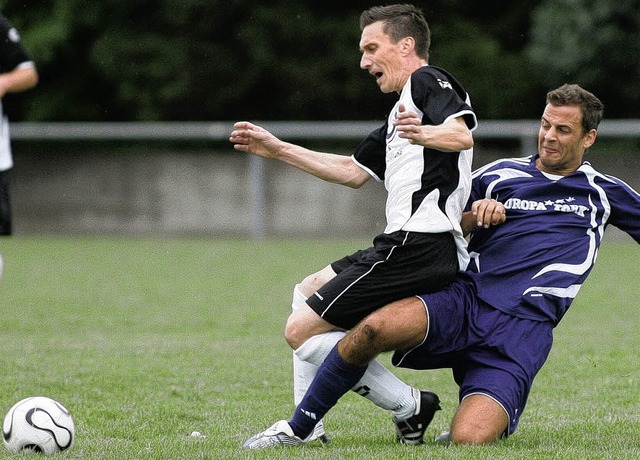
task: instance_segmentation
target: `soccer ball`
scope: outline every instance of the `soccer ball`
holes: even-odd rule
[[[71,448],[75,438],[75,424],[69,411],[61,403],[46,397],[38,396],[24,399],[15,404],[8,412],[3,422],[3,437],[4,443],[8,450],[14,453],[28,450],[49,455]]]

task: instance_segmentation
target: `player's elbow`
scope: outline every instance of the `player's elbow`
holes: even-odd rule
[[[38,71],[34,69],[31,75],[30,82],[30,87],[34,87],[38,84],[40,79]]]
[[[19,91],[25,91],[34,87],[38,84],[39,80],[39,75],[35,67],[28,67],[26,68],[20,68],[17,74],[20,78],[20,83],[17,89]]]
[[[462,150],[468,150],[474,147],[474,140],[472,135],[470,131],[465,135],[464,135],[461,141],[462,145],[461,151]]]
[[[345,183],[342,184],[344,185],[354,189],[358,189],[362,187],[366,181],[349,181]]]
[[[367,172],[358,167],[354,166],[350,171],[349,174],[345,175],[344,179],[341,184],[349,187],[354,189],[358,189],[362,187],[371,177]]]
[[[470,149],[474,147],[474,141],[472,133],[463,118],[456,118],[445,123],[440,127],[446,134],[443,140],[439,141],[443,144],[443,148],[438,150],[453,152],[457,152]],[[434,142],[438,143],[438,138],[436,135]]]
[[[474,147],[474,140],[471,132],[468,128],[460,126],[460,128],[457,133],[456,138],[458,145],[459,151],[468,150]]]

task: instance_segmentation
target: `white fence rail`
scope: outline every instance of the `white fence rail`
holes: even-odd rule
[[[226,140],[232,130],[233,122],[220,122],[48,122],[36,123],[30,122],[12,123],[11,128],[13,138],[19,140],[202,140]],[[273,121],[271,122],[258,122],[278,136],[293,140],[304,139],[359,139],[380,126],[381,122],[369,121]],[[529,143],[532,135],[535,139],[539,126],[539,120],[483,120],[474,134],[477,139],[490,138],[500,138],[521,139]],[[625,137],[640,137],[640,119],[628,119],[624,120],[606,120],[602,122],[599,131],[600,136]]]
[[[61,122],[39,123],[24,122],[11,124],[12,138],[18,140],[46,140],[50,141],[85,140],[95,141],[108,140],[121,140],[125,141],[142,140],[154,141],[171,140],[199,140],[226,141],[233,128],[233,121],[221,121],[219,122]],[[288,140],[313,140],[322,139],[355,140],[364,138],[367,134],[380,126],[381,122],[377,121],[272,121],[268,122],[257,122],[278,136]],[[539,120],[482,120],[474,133],[474,139],[519,139],[522,156],[527,155],[536,145],[536,138],[539,127]],[[623,120],[604,120],[598,130],[600,137],[640,138],[640,119],[625,119]]]
[[[96,123],[72,122],[38,123],[24,122],[11,124],[11,134],[14,141],[42,141],[46,142],[69,141],[87,141],[91,142],[110,141],[199,141],[226,142],[233,127],[233,121],[221,121],[219,122],[126,122]],[[259,123],[281,138],[296,141],[329,139],[334,140],[357,141],[380,126],[380,122],[370,121],[355,121],[347,122],[327,121],[323,122],[307,121],[271,121]],[[536,142],[539,125],[539,120],[514,120],[510,121],[482,120],[474,134],[477,145],[483,140],[510,139],[518,141],[522,155],[531,154],[536,148]],[[261,238],[267,235],[268,208],[267,197],[267,174],[265,164],[260,158],[250,156],[248,173],[249,181],[248,199],[252,221],[249,233],[255,238]],[[599,131],[599,137],[640,139],[640,119],[606,120],[602,122]]]

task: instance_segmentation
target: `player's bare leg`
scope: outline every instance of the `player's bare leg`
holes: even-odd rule
[[[330,265],[317,272],[308,276],[296,287],[297,291],[294,295],[293,310],[287,321],[285,329],[285,338],[291,347],[295,350],[311,337],[323,333],[338,329],[323,319],[313,310],[306,304],[305,300],[330,280],[336,276]]]
[[[368,368],[354,389],[358,393],[362,394],[380,407],[391,410],[396,427],[396,438],[399,442],[411,444],[421,444],[427,427],[440,407],[437,395],[428,391],[420,391],[411,387],[400,380],[375,359],[380,353],[400,349],[410,349],[423,342],[428,326],[428,317],[422,301],[415,297],[410,297],[393,303],[371,314],[357,325],[338,343],[337,352],[347,364]],[[361,393],[360,389],[366,389],[366,394]]]
[[[344,360],[352,365],[365,366],[382,352],[410,349],[418,345],[424,340],[428,325],[428,318],[423,303],[416,297],[410,297],[392,303],[371,314],[363,320],[340,342],[338,349]]]
[[[468,396],[463,399],[451,423],[450,439],[452,443],[457,444],[477,445],[494,443],[503,436],[507,428],[509,421],[508,415],[500,404],[488,396],[480,394],[474,394]]]
[[[394,303],[372,314],[355,327],[348,336],[340,342],[338,348],[345,361],[354,365],[363,365],[379,353],[398,349],[403,350],[411,349],[421,343],[428,326],[428,318],[422,302],[416,298],[408,298]],[[507,413],[495,400],[485,395],[475,394],[463,399],[452,422],[449,435],[445,438],[456,444],[485,444],[494,442],[501,437],[507,428],[509,420]]]

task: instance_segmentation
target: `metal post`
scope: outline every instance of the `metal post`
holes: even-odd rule
[[[250,202],[250,210],[252,218],[251,227],[251,238],[255,240],[264,239],[266,235],[266,224],[267,194],[265,164],[265,159],[250,154],[249,161]]]

